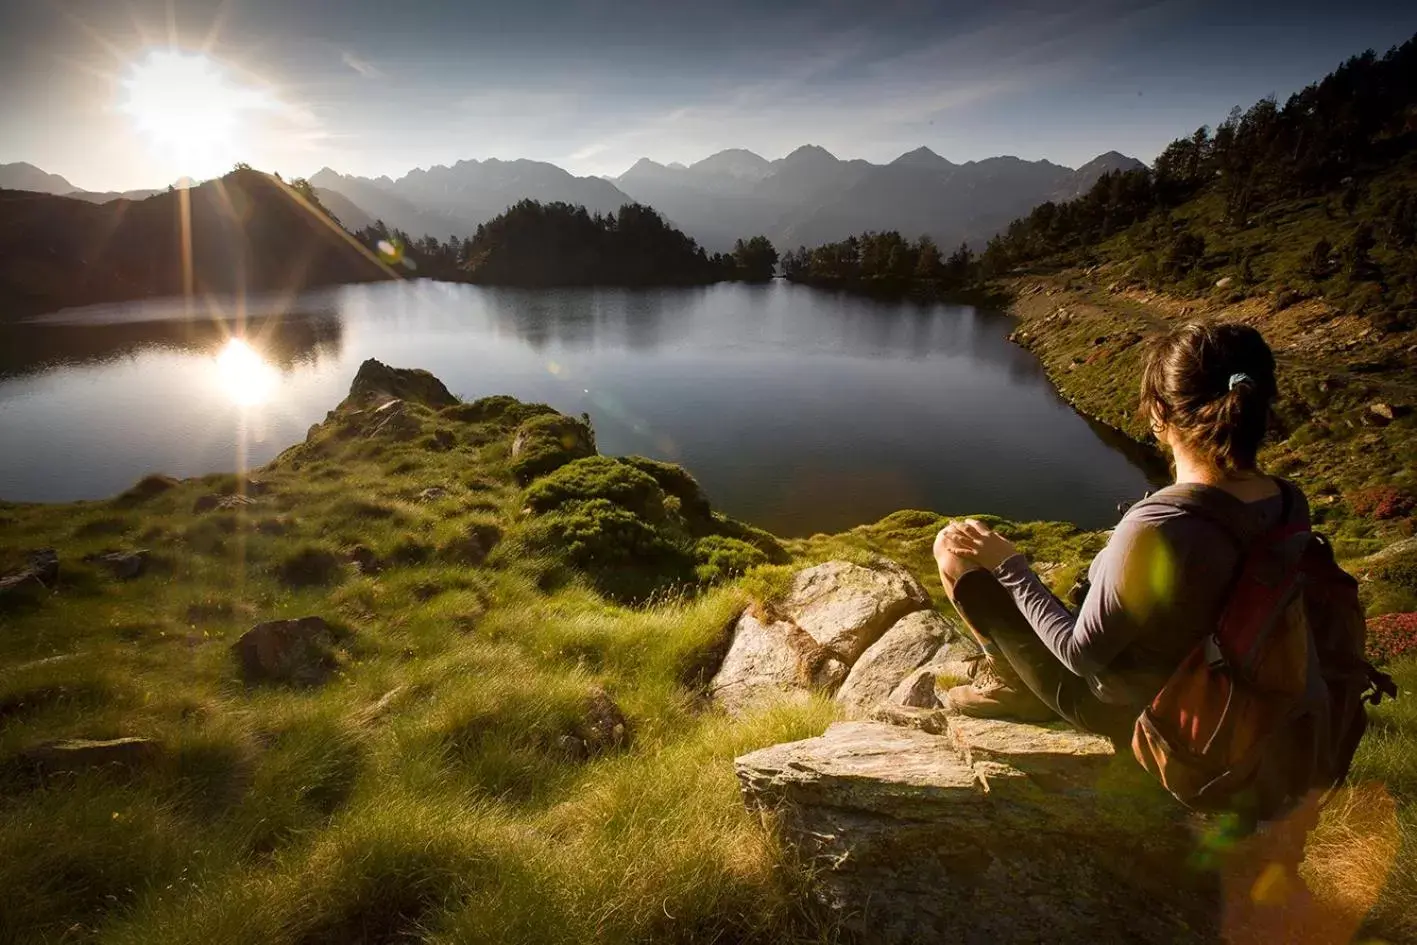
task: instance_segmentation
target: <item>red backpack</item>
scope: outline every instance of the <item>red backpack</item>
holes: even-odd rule
[[[1306,515],[1293,515],[1295,486],[1277,479],[1285,502],[1280,524],[1263,532],[1247,521],[1242,504],[1209,488],[1171,487],[1142,502],[1172,506],[1203,516],[1224,530],[1241,550],[1239,566],[1215,630],[1198,643],[1136,720],[1132,745],[1137,760],[1186,806],[1205,812],[1231,811],[1257,821],[1283,815],[1315,791],[1328,792],[1344,781],[1367,723],[1365,703],[1378,704],[1384,695],[1397,696],[1392,680],[1364,660],[1366,628],[1355,579],[1336,565],[1330,543],[1312,531]]]

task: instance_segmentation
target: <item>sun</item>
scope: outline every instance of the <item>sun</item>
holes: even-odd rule
[[[279,378],[277,370],[264,360],[258,352],[242,339],[233,337],[226,342],[216,355],[217,379],[220,386],[233,403],[239,406],[248,407],[256,406],[268,400],[278,385]]]
[[[157,157],[172,163],[177,172],[197,179],[212,178],[230,169],[241,157],[238,152],[248,114],[273,109],[276,103],[270,93],[238,83],[220,63],[206,56],[171,50],[153,50],[132,65],[121,83],[120,111],[130,117]]]

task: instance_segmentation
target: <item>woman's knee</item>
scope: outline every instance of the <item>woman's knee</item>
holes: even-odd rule
[[[981,570],[979,565],[949,551],[940,551],[936,556],[940,577],[948,594],[953,598],[954,587],[961,578],[967,573],[974,570]]]

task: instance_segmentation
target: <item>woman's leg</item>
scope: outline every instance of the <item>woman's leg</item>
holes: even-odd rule
[[[1085,680],[1065,668],[1036,635],[1006,589],[989,572],[949,554],[941,561],[940,572],[948,595],[1008,687],[1017,680],[1047,708],[1080,729],[1116,738],[1128,738],[1136,715],[1131,709],[1098,701]],[[998,697],[974,687],[972,691],[951,692],[951,701],[968,714],[1016,716],[1011,711],[993,712],[997,708],[1009,709],[1019,700],[1010,694]]]

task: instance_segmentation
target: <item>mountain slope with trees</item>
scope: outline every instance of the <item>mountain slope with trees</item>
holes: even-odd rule
[[[392,274],[326,215],[308,184],[288,185],[269,175],[242,167],[224,177],[187,190],[174,190],[139,201],[120,199],[102,204],[26,191],[0,191],[0,321],[73,306],[182,294],[187,288],[199,295],[298,290],[311,286],[377,280]],[[191,281],[184,273],[184,231],[191,233]]]

